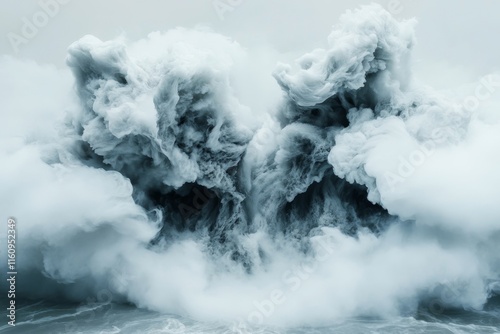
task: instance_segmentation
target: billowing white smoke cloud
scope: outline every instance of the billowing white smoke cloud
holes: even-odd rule
[[[407,85],[409,80],[408,63],[410,51],[414,43],[413,28],[415,21],[398,22],[392,18],[390,14],[381,8],[372,7],[371,10],[348,12],[341,19],[339,25],[331,34],[328,39],[330,50],[318,49],[313,52],[302,57],[297,62],[300,67],[296,74],[290,74],[291,67],[281,64],[275,72],[275,76],[281,86],[290,97],[300,106],[313,106],[321,103],[333,96],[340,95],[346,91],[355,91],[364,87],[366,90],[373,89],[376,96],[370,96],[380,99],[387,98],[393,95],[393,89],[386,93],[383,88],[387,89],[399,87],[404,89]],[[369,80],[371,76],[376,76],[378,80]]]
[[[413,21],[398,22],[378,6],[369,6],[345,15],[329,37],[329,49],[311,52],[299,60],[299,70],[280,64],[274,74],[286,96],[277,113],[270,115],[240,103],[251,95],[241,93],[242,86],[251,91],[259,83],[236,78],[247,61],[254,78],[260,78],[261,70],[239,45],[209,31],[176,30],[131,43],[120,39],[106,43],[88,35],[70,46],[68,62],[76,79],[76,94],[72,91],[69,73],[7,58],[0,60],[4,116],[13,127],[2,125],[0,181],[1,211],[18,219],[19,291],[27,298],[66,298],[84,302],[88,296],[103,295],[155,310],[186,315],[204,320],[233,319],[289,325],[324,324],[355,315],[393,316],[413,314],[421,301],[438,300],[441,305],[481,309],[498,281],[500,213],[496,201],[500,196],[499,120],[496,76],[487,78],[472,96],[455,101],[411,82],[409,57],[414,40]],[[178,212],[182,204],[192,204],[188,217]],[[273,92],[265,101],[276,100]],[[451,293],[441,299],[443,289]]]

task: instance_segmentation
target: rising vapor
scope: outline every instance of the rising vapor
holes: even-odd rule
[[[500,290],[500,209],[499,98],[492,93],[500,86],[497,75],[486,76],[480,90],[489,99],[473,107],[414,81],[411,72],[415,20],[397,21],[379,5],[372,5],[345,14],[328,38],[328,48],[311,51],[292,65],[278,64],[273,74],[283,94],[278,108],[268,113],[242,104],[236,85],[246,81],[235,68],[256,66],[243,47],[225,37],[203,29],[194,30],[176,29],[131,43],[122,38],[105,42],[88,35],[69,46],[67,64],[73,74],[4,57],[0,60],[0,74],[12,81],[4,84],[2,107],[20,110],[19,118],[12,117],[13,130],[3,132],[0,143],[2,212],[15,215],[20,225],[19,260],[19,289],[26,298],[62,298],[83,303],[88,295],[107,289],[115,300],[162,312],[186,315],[201,320],[245,320],[287,325],[322,325],[347,317],[363,315],[387,317],[414,314],[420,305],[439,299],[443,306],[479,309]],[[18,101],[28,88],[36,92],[32,101]],[[282,303],[268,304],[274,290],[280,290]],[[439,298],[443,288],[454,292],[452,298]],[[244,88],[258,90],[251,81]],[[29,87],[20,73],[30,77]]]

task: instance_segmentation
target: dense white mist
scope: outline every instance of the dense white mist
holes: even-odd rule
[[[76,80],[68,72],[3,57],[0,62],[3,120],[0,137],[0,211],[18,220],[19,289],[25,298],[61,298],[82,302],[95,294],[158,311],[186,315],[203,320],[237,320],[295,326],[326,324],[357,315],[388,317],[414,314],[420,302],[437,301],[439,305],[480,309],[493,293],[500,279],[500,205],[500,156],[499,77],[491,74],[454,99],[412,81],[410,53],[415,40],[412,21],[398,22],[379,6],[372,5],[346,14],[329,37],[329,50],[316,50],[298,60],[298,68],[280,64],[273,73],[278,82],[272,85],[266,51],[274,58],[273,50],[247,50],[227,38],[204,29],[154,33],[136,43],[121,39],[105,42],[87,35],[69,47],[68,63]],[[175,210],[198,186],[216,193],[216,200],[210,197],[193,217],[182,218]],[[442,289],[452,292],[443,298]]]

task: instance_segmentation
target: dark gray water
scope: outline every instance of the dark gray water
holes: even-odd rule
[[[184,333],[263,334],[298,334],[309,333],[313,334],[342,333],[356,334],[375,333],[500,333],[500,297],[491,300],[482,311],[449,310],[441,312],[432,312],[423,306],[415,317],[403,317],[392,319],[379,319],[357,318],[347,319],[338,323],[323,327],[282,328],[268,327],[250,327],[243,324],[219,322],[199,322],[173,315],[166,315],[137,308],[131,305],[105,304],[90,306],[82,306],[74,304],[61,305],[44,302],[29,303],[25,302],[17,311],[18,320],[15,328],[4,324],[0,328],[0,333],[102,333],[174,333],[179,334]]]

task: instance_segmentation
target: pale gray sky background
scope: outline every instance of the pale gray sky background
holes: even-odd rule
[[[223,20],[218,16],[211,0],[71,0],[66,4],[60,6],[60,11],[25,44],[20,45],[19,52],[15,52],[9,42],[7,33],[11,32],[21,35],[24,17],[30,20],[41,8],[38,0],[0,0],[0,54],[8,54],[19,58],[32,59],[42,64],[50,63],[63,68],[67,46],[85,34],[92,34],[104,40],[113,38],[123,33],[130,39],[139,39],[154,31],[163,31],[180,26],[189,28],[201,24],[232,38],[245,47],[271,46],[281,54],[298,55],[324,45],[332,26],[346,9],[373,2],[360,0],[341,1],[325,0],[243,0],[230,12],[226,12]],[[474,80],[479,76],[497,70],[500,51],[498,40],[500,29],[500,0],[421,0],[381,0],[376,2],[393,11],[395,16],[401,18],[416,17],[419,22],[417,29],[418,44],[415,50],[416,67],[421,76],[427,78],[438,86],[450,81]],[[224,2],[239,2],[234,0],[214,0]]]

